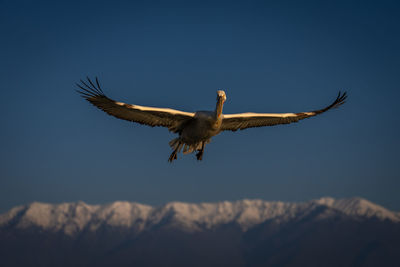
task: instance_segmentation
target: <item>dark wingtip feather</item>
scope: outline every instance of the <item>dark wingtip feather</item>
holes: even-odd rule
[[[340,90],[337,98],[333,105],[333,109],[334,108],[338,107],[342,105],[347,101],[345,101],[347,98],[347,93],[346,91],[342,93],[341,94]]]
[[[87,93],[83,91],[75,89],[75,91],[81,95],[82,97],[86,99],[92,97],[92,95],[90,95]]]
[[[340,90],[334,102],[328,106],[322,109],[314,111],[317,115],[318,114],[328,111],[328,110],[336,108],[342,105],[346,102],[347,96],[348,96],[346,91],[342,93]]]
[[[89,82],[92,87],[92,88],[96,89],[96,87],[93,83],[88,76],[86,77],[88,82]]]
[[[347,97],[347,93],[346,91],[342,93],[343,92],[339,91],[338,95],[334,102],[326,108],[324,109],[325,111],[329,109],[336,108],[340,106],[345,103],[345,101]]]
[[[103,93],[102,89],[98,80],[98,78],[96,75],[95,79],[97,86],[98,89]]]
[[[96,86],[89,77],[85,77],[87,78],[87,82],[86,82],[81,79],[80,82],[81,83],[76,83],[76,86],[82,90],[76,90],[80,95],[86,99],[94,97],[105,96],[101,88],[97,77],[95,78]]]

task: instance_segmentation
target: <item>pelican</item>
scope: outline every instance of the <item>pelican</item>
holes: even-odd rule
[[[177,159],[177,154],[182,151],[185,154],[196,152],[197,160],[202,160],[205,147],[210,141],[212,137],[223,131],[235,131],[255,127],[270,126],[293,123],[306,118],[312,117],[344,104],[347,96],[346,92],[338,94],[337,98],[329,105],[321,109],[308,112],[294,113],[249,113],[227,114],[222,114],[223,106],[227,98],[225,92],[221,90],[217,90],[217,103],[214,111],[208,111],[186,112],[173,109],[143,106],[128,104],[112,100],[105,95],[96,76],[96,78],[94,82],[87,77],[87,81],[80,80],[76,85],[82,90],[76,90],[84,98],[96,107],[117,118],[150,126],[160,126],[168,128],[169,131],[180,135],[176,138],[168,142],[173,151],[168,160],[170,162]]]

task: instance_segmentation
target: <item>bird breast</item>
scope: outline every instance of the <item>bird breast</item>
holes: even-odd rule
[[[207,140],[218,133],[221,123],[221,119],[216,119],[214,112],[204,111],[196,112],[194,117],[186,126],[183,130],[181,136],[184,142],[189,144]]]

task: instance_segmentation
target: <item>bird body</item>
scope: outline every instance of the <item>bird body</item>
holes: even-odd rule
[[[186,143],[195,143],[206,140],[216,135],[220,131],[220,127],[222,120],[215,118],[214,112],[206,111],[198,111],[193,118],[187,122],[182,130],[181,135],[181,139]]]
[[[181,151],[185,154],[197,151],[196,158],[201,161],[204,151],[205,145],[209,143],[212,137],[226,130],[232,131],[241,130],[254,127],[269,126],[291,123],[320,114],[330,109],[338,107],[344,103],[347,96],[346,92],[342,94],[340,92],[334,102],[325,108],[309,112],[293,113],[256,113],[222,114],[223,106],[226,100],[226,96],[225,92],[221,90],[217,91],[217,103],[214,111],[198,111],[194,113],[165,108],[149,107],[136,105],[132,105],[112,100],[105,95],[101,88],[97,78],[94,83],[88,77],[87,82],[81,80],[80,84],[76,85],[82,90],[77,90],[83,97],[95,106],[109,114],[117,118],[151,126],[158,126],[167,127],[169,131],[179,134],[177,138],[173,139],[169,143],[173,150],[168,160],[170,163],[177,158],[177,154]]]

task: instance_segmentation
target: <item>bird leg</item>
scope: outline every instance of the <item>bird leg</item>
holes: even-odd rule
[[[177,155],[178,149],[177,147],[172,153],[169,158],[168,161],[168,162],[172,163],[172,161],[177,159]]]
[[[200,150],[198,150],[198,153],[196,153],[197,160],[200,160],[201,162],[202,158],[204,152],[205,142],[202,142],[202,145]]]
[[[185,143],[181,142],[180,138],[176,138],[169,142],[170,145],[174,150],[170,156],[168,160],[171,164],[172,162],[172,161],[177,159],[177,153],[180,152],[184,144]]]

